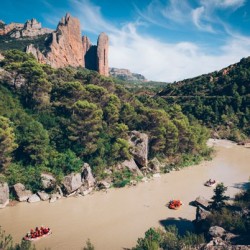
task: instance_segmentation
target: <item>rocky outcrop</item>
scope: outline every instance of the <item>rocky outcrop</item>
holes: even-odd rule
[[[72,193],[82,186],[81,175],[80,173],[72,173],[72,174],[65,176],[62,182],[64,189],[65,190],[67,195],[71,194]]]
[[[2,208],[6,207],[9,203],[9,187],[7,183],[6,182],[4,183],[0,183],[0,208]]]
[[[109,75],[115,78],[117,78],[121,80],[133,82],[147,82],[147,79],[142,75],[137,73],[133,73],[129,70],[128,69],[110,68],[109,71]]]
[[[105,76],[109,76],[109,69],[108,58],[109,40],[108,36],[103,32],[104,33],[101,33],[98,39],[97,46],[97,70],[100,74]]]
[[[16,183],[18,184],[15,184],[13,188],[14,188],[14,192],[17,198],[20,202],[25,201],[27,201],[30,196],[32,196],[32,192],[30,190],[26,190],[24,185],[20,183]]]
[[[37,194],[42,201],[46,201],[49,200],[50,196],[50,195],[43,191],[39,192],[37,192]]]
[[[140,167],[142,167],[146,168],[148,163],[148,135],[144,133],[141,133],[137,131],[133,131],[130,133],[130,137],[129,142],[131,146],[131,152],[133,156],[136,163],[139,164]]]
[[[106,181],[100,181],[98,184],[99,189],[109,189],[111,187],[110,183],[109,183]]]
[[[210,203],[210,201],[202,196],[200,196],[196,198],[194,202],[194,205],[199,206],[205,209],[209,209]]]
[[[197,206],[196,213],[196,223],[199,223],[205,220],[211,213],[212,212],[208,211],[205,209],[199,206]]]
[[[53,176],[52,174],[44,173],[41,174],[41,179],[42,185],[44,189],[53,189],[56,185],[56,180]]]
[[[68,66],[78,67],[79,66],[84,66],[84,62],[83,60],[84,54],[81,34],[80,23],[78,19],[70,16],[68,13],[66,16],[62,18],[57,27],[57,29],[52,35],[52,41],[50,45],[50,50],[46,56],[47,60],[49,61],[51,66],[56,68]]]
[[[130,171],[138,176],[141,176],[142,178],[143,174],[142,173],[135,162],[133,158],[129,159],[131,160],[126,160],[119,165],[123,168],[128,168]],[[119,169],[119,166],[118,167]]]
[[[51,196],[49,202],[52,203],[56,201],[62,197],[59,193],[55,193],[51,194]]]
[[[26,49],[26,53],[30,53],[34,55],[33,56],[37,59],[35,60],[39,61],[40,63],[47,64],[45,63],[49,64],[49,62],[46,57],[42,54],[38,48],[37,48],[32,44],[31,44],[27,46]]]
[[[36,194],[31,195],[28,199],[28,202],[31,203],[39,202],[41,200],[39,196]]]
[[[89,164],[88,163],[84,163],[82,171],[82,183],[86,185],[88,189],[89,188],[90,188],[94,187],[95,183],[96,182],[94,177],[93,176],[91,168]]]
[[[88,37],[84,36],[82,37],[81,32],[80,21],[76,18],[66,14],[66,16],[61,19],[55,31],[46,28],[42,28],[41,24],[35,19],[29,20],[24,24],[13,23],[8,25],[0,21],[0,35],[7,35],[11,41],[16,43],[20,40],[30,41],[31,44],[26,47],[26,53],[32,53],[39,62],[49,64],[53,67],[57,68],[69,66],[76,67],[85,67],[88,69],[97,71],[102,75],[109,76],[109,70],[108,60],[109,38],[105,33],[101,33],[98,39],[97,45],[92,45]],[[43,48],[39,50],[40,42],[44,40]],[[39,41],[39,44],[34,44],[34,41]]]
[[[161,168],[162,166],[158,159],[155,157],[149,161],[148,165],[149,167],[152,171],[152,172],[156,173],[160,173],[161,172]]]

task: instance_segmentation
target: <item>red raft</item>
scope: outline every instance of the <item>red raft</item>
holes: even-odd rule
[[[31,229],[30,232],[27,233],[26,236],[23,237],[23,240],[30,241],[34,241],[48,236],[53,233],[52,232],[50,228],[42,227],[39,229],[38,226],[35,230]]]
[[[171,209],[175,209],[176,210],[180,208],[182,204],[183,203],[179,200],[171,200],[169,203],[168,207]]]

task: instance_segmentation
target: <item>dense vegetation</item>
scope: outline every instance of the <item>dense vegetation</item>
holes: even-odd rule
[[[131,130],[136,130],[147,133],[149,137],[149,149],[150,157],[158,156],[166,159],[184,164],[208,154],[206,143],[208,136],[207,130],[194,121],[190,121],[182,112],[179,105],[165,105],[163,110],[159,105],[144,104],[120,85],[115,83],[113,79],[101,76],[97,73],[81,68],[77,69],[73,68],[53,69],[49,66],[40,64],[31,55],[15,50],[11,50],[4,53],[5,59],[1,61],[0,108],[0,171],[7,179],[10,185],[20,181],[34,190],[40,189],[40,171],[53,172],[59,180],[68,173],[78,171],[82,166],[83,162],[89,162],[97,178],[103,178],[105,174],[105,169],[114,166],[118,162],[131,158],[130,148],[127,139]],[[117,177],[118,182],[122,181],[120,177],[128,174],[122,174]]]
[[[202,75],[198,77],[167,85],[158,95],[163,97],[169,105],[175,103],[181,105],[183,111],[186,115],[194,117],[202,121],[205,125],[210,127],[219,133],[221,137],[237,140],[241,140],[250,135],[250,57],[244,58],[238,63],[218,72],[214,72],[210,74]]]

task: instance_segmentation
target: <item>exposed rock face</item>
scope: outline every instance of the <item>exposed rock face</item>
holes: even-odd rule
[[[200,196],[198,197],[197,197],[194,203],[195,203],[195,205],[199,206],[205,209],[208,209],[210,204],[209,202],[210,201],[205,198],[201,196]]]
[[[109,76],[109,69],[108,58],[109,40],[108,36],[104,33],[101,33],[98,39],[97,46],[97,70],[100,74],[105,76]]]
[[[89,165],[90,164],[84,163],[83,167],[82,176],[82,182],[89,188],[94,187],[95,183],[96,182],[94,177],[93,176],[91,168]]]
[[[101,189],[106,189],[110,188],[111,185],[107,182],[105,181],[101,181],[98,183],[98,187]]]
[[[43,202],[44,201],[49,200],[50,197],[49,194],[45,193],[47,192],[42,191],[40,192],[37,193],[37,194],[40,198]]]
[[[97,46],[91,44],[89,38],[85,36],[81,37],[81,29],[79,20],[67,14],[62,18],[57,27],[56,32],[46,28],[42,28],[41,24],[35,19],[29,20],[24,24],[12,23],[6,26],[4,22],[0,22],[0,35],[6,35],[11,38],[10,40],[16,39],[17,41],[25,39],[25,38],[31,41],[31,45],[26,47],[26,52],[32,53],[39,62],[49,64],[53,67],[58,68],[67,66],[78,67],[85,67],[88,69],[97,71],[101,74],[107,76],[109,75],[108,55],[109,41],[108,36],[103,32],[99,37]],[[44,40],[46,49],[42,51],[38,49],[38,45],[32,45],[32,39],[33,37],[35,42],[41,36],[46,34],[50,35],[44,36]]]
[[[28,199],[28,202],[31,203],[39,202],[40,200],[39,196],[36,194],[31,195]]]
[[[130,134],[130,138],[129,142],[132,147],[131,152],[134,157],[135,162],[137,163],[142,167],[147,167],[148,161],[148,135],[144,133],[141,133],[137,131],[132,131]]]
[[[9,187],[7,183],[0,183],[0,208],[2,208],[6,207],[9,203]]]
[[[43,64],[48,63],[49,65],[49,62],[45,56],[41,53],[39,49],[38,49],[32,44],[31,44],[27,46],[26,49],[26,53],[30,53],[34,55],[34,56],[37,60],[38,61],[41,63],[45,63]]]
[[[208,232],[209,236],[213,238],[216,237],[222,237],[224,236],[226,232],[224,228],[217,226],[213,226],[211,227],[210,227]]]
[[[206,210],[203,208],[199,206],[198,205],[196,212],[196,222],[198,223],[206,219],[211,213],[211,212]]]
[[[22,202],[23,201],[27,201],[30,196],[32,196],[32,192],[30,190],[26,190],[24,185],[20,183],[18,183],[14,185],[14,191],[16,195],[18,200]]]
[[[157,158],[155,157],[151,160],[150,160],[149,164],[148,164],[151,170],[155,173],[160,173],[161,169],[161,164]]]
[[[54,188],[56,184],[56,180],[53,176],[52,174],[42,173],[41,176],[42,185],[44,189],[50,189]]]
[[[35,19],[30,19],[32,20],[28,20],[25,24],[16,23],[12,23],[8,25],[2,25],[1,24],[2,28],[0,28],[0,35],[6,35],[8,34],[11,38],[15,38],[18,39],[24,37],[34,37],[50,33],[52,32],[52,30],[47,28],[42,28],[41,23],[40,23]]]
[[[71,66],[76,67],[80,66],[84,66],[83,58],[84,54],[81,34],[80,23],[78,19],[70,16],[69,14],[62,18],[57,27],[57,31],[53,33],[52,42],[50,46],[50,51],[46,56],[52,67],[58,68],[60,67]]]
[[[133,82],[147,82],[147,80],[143,75],[136,73],[129,72],[131,71],[127,69],[111,68],[110,67],[109,72],[110,76],[117,78],[121,80]]]
[[[76,174],[73,173],[69,175],[64,177],[64,179],[62,183],[64,187],[67,194],[69,194],[75,191],[82,186],[81,175],[80,173],[76,173]]]
[[[129,159],[131,160],[125,160],[125,161],[121,163],[121,165],[123,168],[127,168],[132,172],[139,176],[143,176],[142,172],[140,170],[135,162],[133,158]]]

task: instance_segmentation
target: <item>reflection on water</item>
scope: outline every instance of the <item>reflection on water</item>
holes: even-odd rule
[[[114,190],[110,190],[106,193],[100,192],[85,197],[61,199],[55,203],[40,202],[32,204],[22,203],[14,207],[10,207],[0,210],[0,224],[7,232],[12,234],[16,242],[20,240],[25,233],[31,228],[42,225],[49,226],[53,231],[52,235],[35,243],[38,249],[42,249],[46,248],[65,250],[71,249],[75,250],[80,249],[84,246],[87,239],[89,238],[96,248],[102,250],[115,250],[134,246],[138,237],[142,237],[145,231],[154,225],[154,227],[176,223],[180,231],[184,228],[192,228],[191,222],[195,217],[195,207],[188,204],[199,195],[209,198],[213,195],[213,188],[204,187],[204,182],[211,178],[224,183],[228,188],[228,195],[233,195],[246,185],[250,174],[249,166],[250,158],[250,150],[224,141],[222,146],[216,141],[218,151],[215,158],[210,162],[203,163],[198,166],[190,167],[180,171],[175,171],[147,183],[141,183],[137,186]],[[170,210],[165,206],[172,198],[179,199],[183,202],[183,206],[178,210]]]

